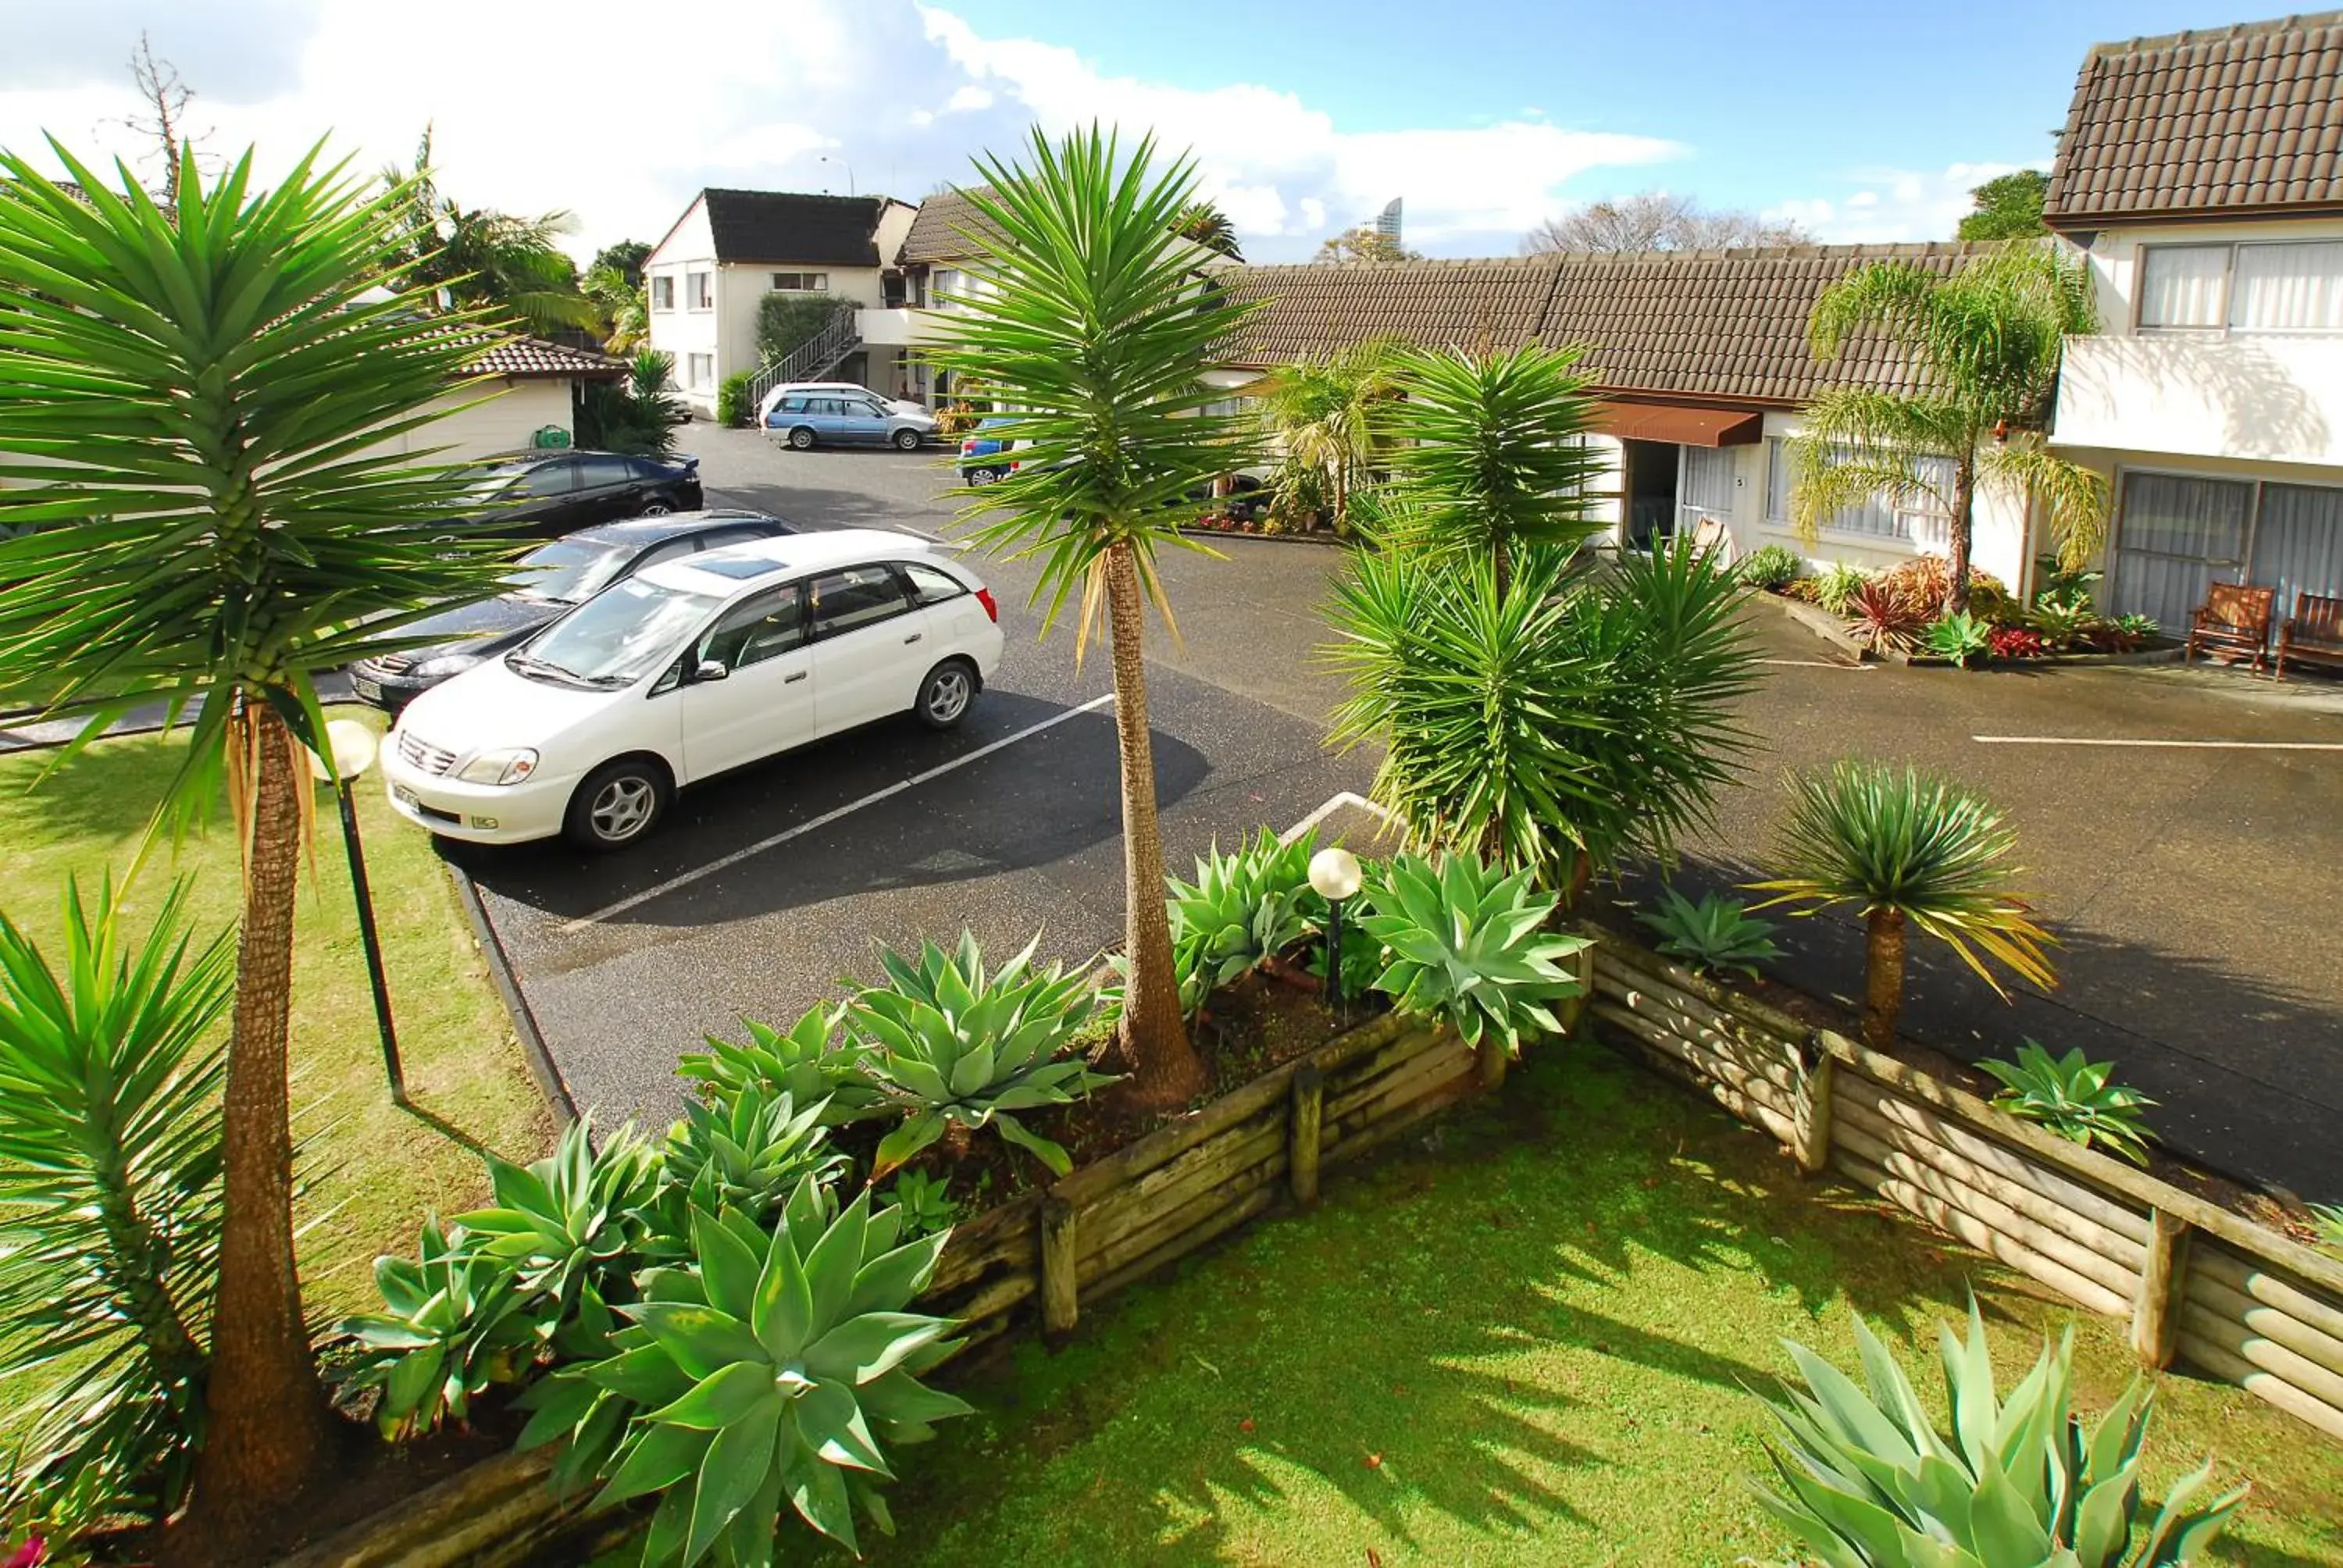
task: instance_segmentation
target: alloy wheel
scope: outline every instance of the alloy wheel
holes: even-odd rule
[[[955,721],[966,709],[973,697],[973,682],[964,668],[953,664],[940,670],[929,681],[926,704],[927,715],[932,722],[944,724]]]
[[[626,775],[611,779],[595,795],[587,812],[596,836],[604,841],[612,844],[627,841],[643,829],[656,809],[657,791],[651,781],[638,775]]]

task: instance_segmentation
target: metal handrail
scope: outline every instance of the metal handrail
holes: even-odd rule
[[[759,405],[774,387],[811,379],[839,364],[860,344],[858,307],[850,302],[835,306],[827,322],[808,340],[760,367],[750,383],[750,406]]]

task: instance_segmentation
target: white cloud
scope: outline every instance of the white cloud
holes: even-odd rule
[[[1194,150],[1204,188],[1221,200],[1256,258],[1306,255],[1328,229],[1367,219],[1394,196],[1405,198],[1409,241],[1438,252],[1509,254],[1519,233],[1570,200],[1568,182],[1594,167],[1656,163],[1686,151],[1665,140],[1557,126],[1533,109],[1471,127],[1350,131],[1294,94],[1248,82],[1197,89],[1103,74],[1071,50],[1037,39],[984,37],[955,15],[902,0],[786,0],[713,8],[649,25],[633,0],[479,4],[479,0],[407,0],[393,24],[372,0],[257,0],[234,7],[189,5],[156,14],[155,49],[179,63],[200,95],[195,119],[222,153],[257,143],[263,176],[280,171],[322,135],[362,173],[408,156],[429,121],[445,188],[468,205],[576,213],[580,253],[625,236],[656,239],[701,184],[824,189],[889,190],[915,199],[939,180],[968,178],[975,152],[1011,153],[1031,122],[1055,131],[1096,118],[1156,133],[1166,148]],[[85,153],[144,152],[117,121],[134,108],[122,66],[139,26],[131,0],[83,0],[71,28],[0,21],[9,42],[0,80],[0,146],[37,154],[45,129]],[[2,15],[31,0],[0,0]]]
[[[1842,183],[1855,187],[1841,196],[1793,199],[1765,210],[1768,219],[1794,221],[1827,243],[1872,243],[1952,239],[1961,218],[1972,210],[1971,190],[1991,179],[2027,166],[2002,163],[1958,163],[1934,173],[1891,169],[1864,169],[1850,173]]]

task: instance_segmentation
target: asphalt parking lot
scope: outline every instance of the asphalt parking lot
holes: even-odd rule
[[[1762,744],[1721,804],[1718,831],[1685,847],[1687,882],[1724,886],[1762,874],[1785,770],[1848,752],[1917,761],[1981,787],[2018,825],[2029,890],[2062,941],[2060,990],[2005,1001],[1942,952],[1916,949],[1906,1022],[1916,1035],[1963,1056],[2007,1053],[2023,1036],[2108,1060],[2160,1101],[2155,1124],[2184,1153],[2323,1201],[2343,1193],[2343,706],[2332,684],[2251,682],[2226,673],[2102,667],[1984,675],[1842,664],[1829,647],[1767,611],[1753,621],[1770,664],[1746,719]],[[951,940],[965,926],[1003,953],[1042,930],[1045,952],[1079,960],[1120,937],[1122,891],[1111,685],[1102,656],[1076,668],[1070,625],[1038,641],[1031,564],[985,561],[1009,644],[992,687],[955,734],[882,723],[691,790],[653,840],[613,859],[585,859],[555,845],[461,854],[570,1095],[603,1121],[669,1119],[681,1100],[674,1058],[746,1015],[785,1023],[872,966],[872,940]],[[1184,644],[1151,627],[1151,693],[1167,849],[1176,869],[1207,845],[1297,819],[1339,789],[1365,789],[1373,759],[1328,754],[1321,742],[1335,684],[1311,662],[1335,550],[1232,539],[1222,559],[1175,550],[1163,562]],[[752,434],[693,427],[684,446],[699,453],[711,499],[760,506],[809,527],[881,526],[957,533],[947,470],[933,454],[775,451]],[[1779,974],[1808,990],[1853,997],[1860,987],[1860,931],[1849,919],[1787,920]]]

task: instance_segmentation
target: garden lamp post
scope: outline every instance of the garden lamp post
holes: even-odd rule
[[[1359,891],[1363,879],[1361,866],[1354,855],[1340,846],[1331,846],[1313,854],[1308,865],[1308,879],[1312,890],[1327,900],[1330,911],[1326,932],[1326,965],[1325,999],[1330,1007],[1343,1001],[1341,971],[1343,905]]]
[[[371,728],[353,719],[335,719],[325,727],[330,759],[312,754],[311,768],[317,778],[332,781],[337,799],[355,899],[361,942],[367,968],[386,1070],[394,1103],[403,1108],[408,1104],[351,785],[374,763],[379,741]]]

